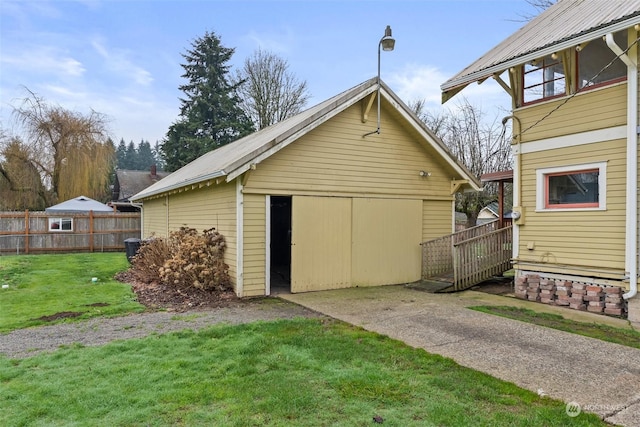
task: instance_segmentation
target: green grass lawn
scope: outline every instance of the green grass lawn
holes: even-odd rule
[[[90,317],[120,315],[132,312],[144,311],[144,307],[135,301],[135,296],[129,285],[114,280],[115,274],[129,267],[124,253],[84,253],[74,254],[8,256],[0,256],[0,284],[9,285],[9,289],[0,289],[0,333],[26,327],[39,325],[52,322],[37,319],[44,316],[50,316],[59,313],[81,313],[76,319],[85,319]],[[93,277],[99,280],[95,283],[91,282]]]
[[[564,318],[563,316],[557,314],[538,312],[528,309],[509,306],[476,306],[469,308],[474,310],[509,318],[564,331],[582,335],[635,348],[640,348],[640,332],[630,329],[626,329],[618,328],[602,324],[582,322]]]
[[[296,319],[238,325],[220,325],[198,332],[186,331],[112,343],[101,347],[74,347],[19,360],[0,359],[0,425],[67,426],[264,426],[375,426],[374,416],[386,426],[569,426],[606,425],[595,416],[583,413],[574,419],[566,415],[564,403],[543,397],[487,375],[458,365],[453,361],[338,321],[311,319]]]

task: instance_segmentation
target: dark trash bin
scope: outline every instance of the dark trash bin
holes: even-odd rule
[[[133,257],[135,256],[141,245],[141,239],[135,238],[129,238],[124,240],[127,260],[131,263]]]

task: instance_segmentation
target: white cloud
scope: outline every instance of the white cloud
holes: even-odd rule
[[[277,54],[286,54],[291,52],[291,47],[295,42],[295,38],[291,29],[285,28],[282,32],[260,33],[254,30],[250,31],[244,38],[252,45],[263,50],[276,53]]]
[[[387,78],[382,77],[404,101],[409,102],[419,100],[425,100],[429,107],[439,105],[441,100],[440,83],[446,80],[445,74],[435,66],[421,65],[408,65],[403,70],[393,73]]]
[[[442,106],[440,85],[450,78],[452,74],[446,73],[434,66],[426,65],[408,65],[403,70],[392,73],[390,77],[383,78],[405,103],[424,99],[426,109],[433,111],[445,109],[457,109],[457,102],[464,98],[471,104],[486,112],[490,116],[503,114],[509,111],[511,103],[509,95],[494,81],[490,79],[481,84],[472,83],[452,99]]]
[[[78,77],[85,73],[86,69],[82,63],[55,48],[46,46],[38,47],[29,47],[25,46],[22,52],[18,54],[6,53],[0,57],[0,62],[5,66],[9,66],[21,71],[35,71],[42,74],[52,74],[61,77]]]
[[[146,86],[150,85],[154,80],[151,73],[139,66],[135,64],[128,59],[129,54],[126,50],[118,49],[108,50],[101,39],[94,39],[91,44],[95,50],[105,61],[108,68],[118,73],[124,78],[133,80],[137,85]]]

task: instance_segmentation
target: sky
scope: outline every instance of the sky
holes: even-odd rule
[[[86,115],[93,111],[105,114],[112,140],[161,142],[170,126],[178,118],[181,93],[184,54],[194,40],[208,33],[216,33],[224,47],[236,49],[229,64],[236,71],[258,49],[269,51],[287,61],[290,73],[308,85],[310,107],[377,75],[378,45],[387,25],[391,26],[396,43],[394,51],[381,53],[381,77],[404,102],[425,100],[427,110],[436,114],[444,108],[454,108],[460,95],[442,106],[439,86],[525,24],[522,17],[535,13],[525,0],[340,0],[235,0],[136,0],[1,0],[0,5],[0,126],[8,134],[20,133],[11,113],[31,91],[51,103]],[[491,79],[480,85],[472,85],[461,93],[468,101],[482,110],[489,119],[507,115],[511,100],[501,87]]]

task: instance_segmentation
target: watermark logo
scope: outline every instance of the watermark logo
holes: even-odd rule
[[[566,414],[570,417],[577,417],[582,411],[582,409],[579,403],[575,402],[568,402],[566,406]]]

